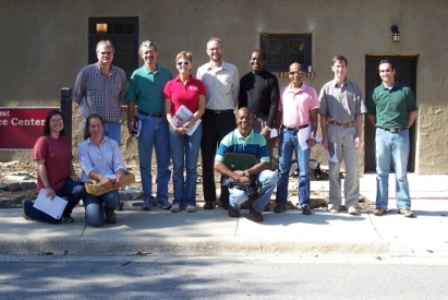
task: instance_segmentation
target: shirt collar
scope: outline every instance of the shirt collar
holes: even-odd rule
[[[253,128],[247,137],[242,136],[237,127],[236,132],[236,134],[237,138],[242,139],[246,139],[250,138],[254,135],[254,131]]]

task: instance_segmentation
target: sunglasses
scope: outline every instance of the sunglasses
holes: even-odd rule
[[[177,62],[178,67],[179,66],[184,65],[186,65],[186,66],[190,64],[190,62],[188,61],[185,61],[181,62]]]

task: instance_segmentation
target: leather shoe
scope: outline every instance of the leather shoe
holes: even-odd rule
[[[399,208],[398,211],[398,213],[404,216],[404,217],[413,218],[414,216],[412,211],[408,208]]]
[[[116,217],[116,216],[113,210],[109,208],[105,208],[105,213],[106,217],[105,222],[109,224],[115,224],[117,222]]]
[[[239,218],[240,217],[240,213],[239,209],[235,208],[236,207],[229,206],[228,213],[229,217],[235,218]]]
[[[253,202],[249,200],[247,200],[240,205],[240,209],[249,209],[253,204]]]
[[[274,212],[276,213],[280,213],[284,212],[287,208],[286,205],[280,204],[276,204],[276,206],[274,208]]]
[[[251,215],[254,222],[263,222],[264,220],[263,215],[257,211],[255,209],[252,205],[249,209],[250,215]]]
[[[211,210],[215,208],[214,202],[205,202],[205,203],[203,207],[205,210]]]
[[[306,204],[301,207],[302,211],[302,215],[311,215],[311,210],[309,206],[309,205]]]

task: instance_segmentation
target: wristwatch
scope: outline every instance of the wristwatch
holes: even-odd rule
[[[244,176],[249,177],[250,175],[248,170],[244,170]]]

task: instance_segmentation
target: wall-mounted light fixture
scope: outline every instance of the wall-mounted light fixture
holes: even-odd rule
[[[400,33],[399,29],[397,25],[393,25],[391,26],[392,38],[393,42],[399,42],[400,38]]]
[[[108,31],[108,24],[106,23],[96,23],[96,33],[107,33]]]

